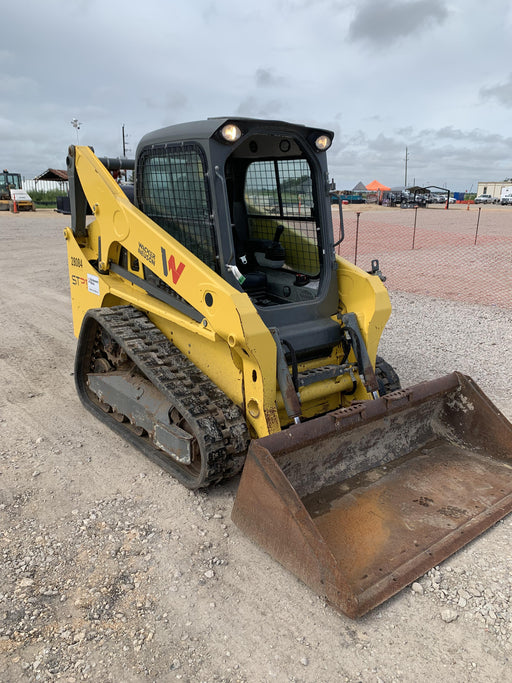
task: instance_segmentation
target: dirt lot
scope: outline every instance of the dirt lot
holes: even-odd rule
[[[61,232],[69,219],[47,210],[31,214],[0,214],[0,384],[0,553],[0,681],[234,681],[373,682],[450,680],[457,681],[504,681],[510,678],[512,647],[512,520],[510,516],[419,581],[357,622],[337,613],[244,537],[229,519],[238,480],[202,493],[190,493],[84,411],[75,393],[72,374],[75,343],[72,331],[65,243]],[[511,310],[400,292],[393,294],[394,314],[382,342],[382,355],[397,368],[405,386],[457,369],[472,376],[511,420],[512,414],[510,354],[512,335]]]

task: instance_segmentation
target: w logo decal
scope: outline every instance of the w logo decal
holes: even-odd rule
[[[185,268],[185,264],[181,262],[176,266],[175,256],[171,254],[167,260],[166,250],[162,247],[161,249],[162,255],[162,259],[164,274],[166,276],[171,272],[172,279],[174,284],[178,284],[177,283]]]

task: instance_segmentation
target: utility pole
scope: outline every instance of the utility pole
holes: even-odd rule
[[[404,189],[408,188],[407,187],[407,174],[408,154],[408,149],[406,145],[405,152],[405,170]]]

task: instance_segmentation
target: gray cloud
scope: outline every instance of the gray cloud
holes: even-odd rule
[[[479,129],[464,130],[456,129],[451,126],[435,129],[424,129],[412,134],[411,138],[422,139],[428,139],[432,142],[440,142],[445,144],[446,140],[461,142],[475,146],[491,146],[495,144],[501,145],[504,144],[510,144],[511,138],[500,134],[486,131]]]
[[[496,100],[501,104],[507,108],[512,108],[512,73],[510,73],[507,82],[488,87],[482,87],[480,90],[480,96],[482,100]]]
[[[256,97],[250,96],[241,102],[237,108],[235,113],[239,115],[260,118],[273,118],[279,115],[279,113],[282,109],[282,101],[275,99],[264,101]]]
[[[281,87],[285,83],[285,79],[279,76],[276,76],[273,69],[265,68],[258,68],[255,75],[257,87]]]
[[[349,136],[341,134],[335,143],[330,159],[330,175],[334,176],[340,189],[351,189],[359,179],[367,183],[375,178],[391,186],[403,185],[405,172],[405,148],[408,147],[408,180],[423,185],[447,185],[454,191],[468,190],[478,180],[484,178],[499,180],[510,175],[510,149],[512,145],[512,137],[498,134],[490,134],[480,130],[464,131],[449,127],[420,130],[409,127],[370,137],[364,130],[359,130]],[[457,179],[454,183],[454,173]]]
[[[171,114],[178,110],[183,110],[187,106],[188,99],[185,93],[176,90],[171,91],[166,94],[155,94],[155,96],[147,96],[142,99],[149,109],[159,109],[167,111]]]
[[[214,2],[209,2],[202,11],[202,15],[203,19],[207,24],[211,22],[219,17],[219,12],[217,7]]]
[[[380,47],[394,43],[398,40],[423,32],[434,25],[443,23],[448,18],[448,12],[442,0],[416,0],[412,2],[397,0],[385,3],[374,0],[370,0],[358,6],[357,12],[349,28],[349,39],[355,42],[359,41]]]
[[[35,80],[29,77],[10,75],[5,73],[0,75],[0,92],[3,93],[3,97],[12,95],[23,96],[29,88],[32,93],[35,90],[39,90],[39,86]]]

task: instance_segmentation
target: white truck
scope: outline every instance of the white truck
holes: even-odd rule
[[[512,185],[502,188],[501,193],[500,201],[501,205],[512,205]]]
[[[489,204],[493,203],[493,199],[492,195],[488,194],[481,194],[475,198],[475,204]]]

